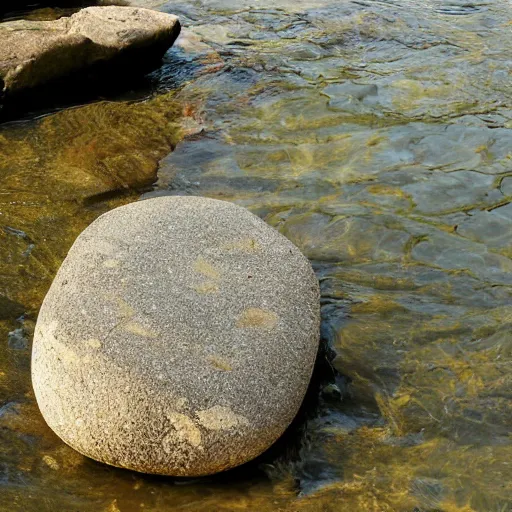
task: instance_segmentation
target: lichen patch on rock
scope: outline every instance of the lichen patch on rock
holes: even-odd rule
[[[235,414],[230,407],[216,405],[206,410],[198,411],[196,414],[201,425],[209,430],[226,430],[241,425],[248,425],[248,419],[242,416]]]
[[[274,312],[259,308],[246,308],[239,317],[236,323],[237,327],[244,328],[250,328],[255,327],[272,329],[277,324],[279,317]]]
[[[164,445],[172,452],[172,444],[173,438],[177,438],[178,442],[185,442],[196,448],[201,445],[201,433],[191,418],[184,414],[178,413],[171,413],[168,417],[173,428],[171,432],[167,434],[166,440]]]

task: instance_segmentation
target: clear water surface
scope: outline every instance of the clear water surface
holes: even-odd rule
[[[180,15],[184,28],[178,43],[167,53],[163,67],[120,97],[4,124],[0,133],[0,511],[137,511],[508,512],[512,510],[512,299],[512,34],[512,5],[509,1],[413,0],[188,0],[168,2],[161,9]],[[54,274],[77,234],[102,212],[143,195],[192,194],[225,199],[246,206],[295,242],[313,263],[322,287],[322,349],[309,395],[295,424],[279,443],[257,461],[219,476],[191,481],[146,476],[101,465],[72,451],[50,432],[37,410],[30,384],[30,345],[37,311]],[[56,11],[41,11],[31,16],[53,17]]]

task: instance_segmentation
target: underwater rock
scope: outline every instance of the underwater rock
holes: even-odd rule
[[[0,85],[3,84],[3,94],[6,100],[10,97],[29,92],[40,87],[55,84],[57,80],[98,77],[117,69],[129,69],[130,73],[139,68],[142,72],[154,66],[179,35],[180,25],[177,16],[140,8],[109,6],[85,8],[69,17],[61,18],[55,21],[40,21],[18,20],[0,24]]]
[[[231,203],[200,197],[160,197],[116,208],[97,219],[77,239],[61,267],[43,303],[36,327],[32,358],[32,378],[38,404],[47,423],[67,444],[93,459],[142,472],[182,476],[196,476],[216,473],[247,462],[263,452],[280,436],[294,418],[306,392],[318,348],[320,315],[318,282],[309,262],[289,240],[244,208]]]

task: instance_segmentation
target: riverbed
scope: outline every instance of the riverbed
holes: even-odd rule
[[[178,15],[184,28],[175,46],[166,54],[162,68],[127,89],[80,105],[55,106],[0,125],[0,511],[303,511],[506,512],[512,510],[512,298],[512,90],[510,86],[512,6],[509,2],[326,0],[189,0],[165,3],[160,9]],[[46,426],[37,408],[30,384],[30,342],[40,303],[73,240],[97,215],[126,202],[164,194],[201,195],[232,201],[247,207],[294,242],[312,262],[322,289],[322,345],[310,391],[295,424],[269,452],[243,467],[214,477],[192,480],[151,477],[102,465],[83,457],[62,443]]]

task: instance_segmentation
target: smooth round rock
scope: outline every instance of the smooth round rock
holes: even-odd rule
[[[246,209],[227,202],[198,197],[160,197],[120,207],[98,218],[79,236],[62,265],[44,301],[37,322],[32,355],[32,378],[38,404],[48,425],[71,447],[98,461],[143,472],[182,476],[197,476],[215,473],[247,462],[267,449],[283,432],[297,413],[310,379],[318,347],[320,314],[318,282],[309,262],[291,242]]]

